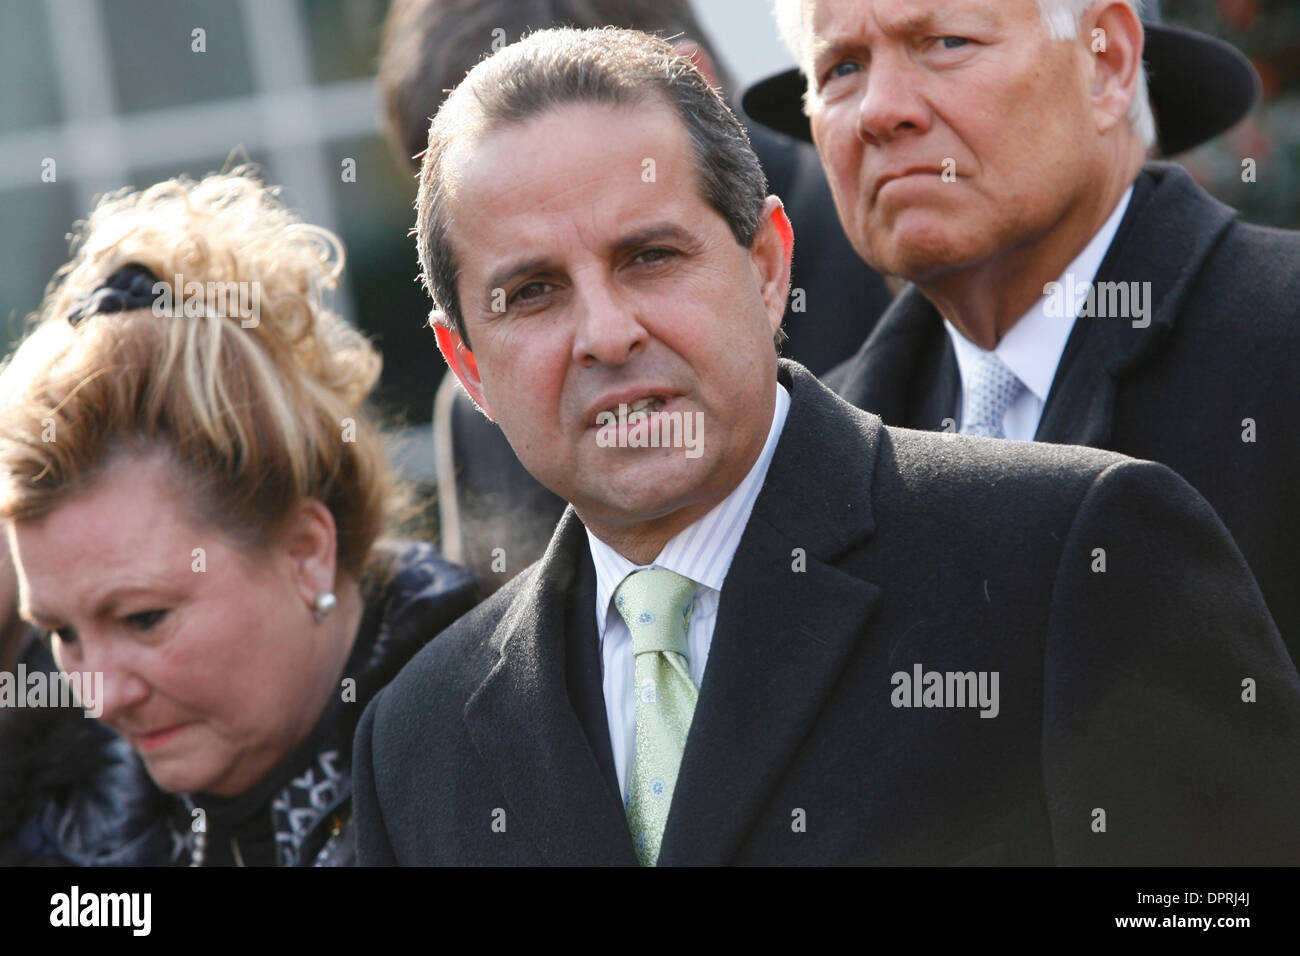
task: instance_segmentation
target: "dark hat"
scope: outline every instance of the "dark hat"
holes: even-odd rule
[[[1142,0],[1137,4],[1145,31],[1144,59],[1147,67],[1149,95],[1156,118],[1160,152],[1166,156],[1177,155],[1214,138],[1241,121],[1260,98],[1260,80],[1252,64],[1239,50],[1222,40],[1191,30],[1161,23],[1158,0]],[[750,117],[765,126],[798,139],[812,141],[808,120],[802,111],[802,98],[807,85],[797,68],[761,80],[747,89],[742,98],[743,109]]]

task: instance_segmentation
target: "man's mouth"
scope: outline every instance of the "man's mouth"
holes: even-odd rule
[[[656,397],[646,397],[635,402],[627,406],[627,411],[629,415],[636,412],[655,412],[666,403],[661,399]]]
[[[591,417],[588,423],[588,428],[599,428],[608,426],[635,413],[652,414],[664,407],[671,398],[663,394],[647,394],[629,401],[606,401]]]
[[[928,167],[908,167],[903,170],[887,173],[879,177],[876,181],[872,194],[873,202],[884,187],[890,183],[916,176],[938,178],[942,176],[943,170]]]

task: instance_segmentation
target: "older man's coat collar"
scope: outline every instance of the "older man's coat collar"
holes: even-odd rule
[[[1166,344],[1202,264],[1235,219],[1235,212],[1203,191],[1179,165],[1149,162],[1137,179],[1131,204],[1098,272],[1096,282],[1150,282],[1150,324],[1140,329],[1124,318],[1079,318],[1068,343],[1035,436],[1038,441],[1106,447],[1110,438],[1117,381]],[[880,414],[889,424],[939,427],[918,417],[918,402],[924,400],[918,381],[939,350],[950,350],[938,312],[913,286],[900,296],[856,356],[827,375],[827,380],[848,402]]]
[[[1203,191],[1181,167],[1172,164],[1151,163],[1138,178],[1131,207],[1098,271],[1097,282],[1151,283],[1142,294],[1151,307],[1150,321],[1125,318],[1078,318],[1065,354],[1071,359],[1058,369],[1035,436],[1035,440],[1106,448],[1110,441],[1117,382],[1167,343],[1203,263],[1235,220],[1235,212]]]
[[[864,627],[880,592],[874,585],[836,570],[835,560],[874,532],[871,491],[880,422],[843,404],[800,365],[783,361],[779,373],[793,401],[778,447],[724,585],[709,658],[666,829],[660,864],[721,864],[731,859],[825,700]],[[527,575],[491,637],[501,656],[464,708],[471,737],[511,805],[510,826],[523,826],[547,862],[559,864],[636,863],[622,807],[612,797],[566,692],[564,654],[566,612],[587,541],[573,508],[565,513],[542,560]]]

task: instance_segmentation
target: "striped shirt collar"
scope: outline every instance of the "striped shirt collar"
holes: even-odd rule
[[[656,567],[671,570],[714,590],[720,591],[765,478],[780,437],[791,403],[789,393],[778,382],[774,414],[765,445],[748,474],[732,492],[709,512],[668,541],[651,565],[637,566],[587,530],[587,535],[596,573],[596,614],[600,636],[603,640],[608,609],[614,592],[628,574],[643,567]]]

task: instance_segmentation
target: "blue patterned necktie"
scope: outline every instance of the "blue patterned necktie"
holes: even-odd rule
[[[698,694],[690,675],[687,654],[687,628],[696,582],[668,570],[653,568],[633,572],[626,577],[615,592],[615,606],[631,632],[635,675],[636,752],[629,783],[627,814],[637,855],[643,865],[656,865],[677,777]]]
[[[982,356],[975,370],[965,396],[968,406],[963,415],[964,423],[960,433],[995,438],[1005,438],[1004,419],[1009,407],[1025,389],[1024,383],[992,352]]]

